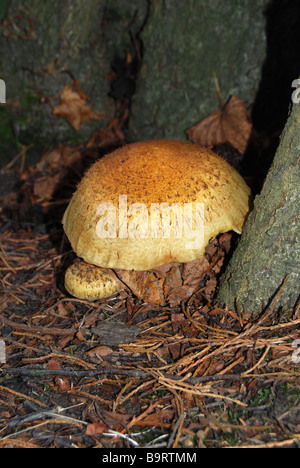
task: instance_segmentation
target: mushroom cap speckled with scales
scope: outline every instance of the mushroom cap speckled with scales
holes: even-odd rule
[[[187,262],[202,256],[209,240],[220,233],[232,230],[241,233],[251,206],[251,196],[249,188],[239,173],[224,160],[210,150],[193,143],[174,140],[149,140],[123,146],[96,161],[85,174],[78,186],[63,216],[63,227],[75,253],[87,263],[108,269],[149,270],[171,262]],[[185,205],[193,206],[190,230],[183,229],[184,222],[178,229],[178,213],[183,215]],[[161,228],[164,207],[168,211],[170,228],[169,235],[162,234],[162,230],[151,230],[155,218]],[[204,211],[198,219],[195,206],[202,206]],[[158,217],[154,217],[153,205],[160,210]],[[201,218],[201,233],[197,230],[199,218]],[[71,294],[76,295],[74,290]]]

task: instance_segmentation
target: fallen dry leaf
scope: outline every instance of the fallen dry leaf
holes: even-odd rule
[[[55,148],[48,151],[43,154],[39,162],[36,164],[35,169],[42,172],[53,175],[60,171],[66,167],[74,167],[82,158],[80,151],[83,146],[73,147],[63,144],[58,144]]]
[[[70,379],[67,377],[60,377],[58,376],[54,378],[54,381],[61,391],[67,391],[71,388]],[[61,367],[57,360],[55,358],[51,358],[48,363],[48,369],[55,370],[61,370]]]
[[[41,204],[44,202],[49,201],[60,183],[67,174],[70,167],[81,169],[82,155],[80,151],[81,147],[80,146],[73,148],[71,146],[61,144],[51,150],[46,152],[35,166],[31,168],[31,173],[35,175],[34,180],[33,192],[36,202]]]
[[[233,94],[222,109],[213,112],[186,131],[189,140],[199,144],[210,148],[223,143],[229,143],[242,154],[244,153],[247,147],[252,129],[252,123],[247,110],[245,103]]]
[[[50,200],[60,180],[60,175],[59,173],[53,176],[44,176],[40,177],[35,181],[34,186],[34,195],[38,201],[38,202],[42,202],[46,200]]]
[[[165,299],[163,290],[163,286],[165,279],[165,274],[159,271],[150,270],[148,271],[139,271],[119,270],[115,270],[116,275],[122,282],[126,284],[133,293],[133,294],[139,298],[143,298],[144,302],[153,304],[162,305],[165,303]]]
[[[83,122],[87,122],[93,120],[100,120],[105,118],[105,111],[97,111],[86,105],[86,101],[90,98],[80,90],[78,80],[72,82],[65,86],[61,93],[60,98],[60,104],[54,107],[53,114],[60,116],[66,119],[76,130],[80,129]]]
[[[86,353],[87,356],[94,357],[99,357],[97,356],[103,357],[107,356],[113,352],[113,350],[109,347],[104,345],[100,345],[92,349]]]
[[[100,421],[101,422],[89,423],[86,428],[85,434],[89,436],[102,435],[105,431],[109,430],[108,429],[104,422]]]
[[[93,133],[90,139],[86,145],[86,148],[95,148],[104,149],[112,147],[116,147],[120,145],[124,140],[120,141],[120,140],[116,135],[113,130],[109,129],[111,128],[105,127],[107,128],[97,128]]]
[[[176,306],[190,298],[199,288],[205,277],[205,293],[207,297],[211,296],[217,283],[216,277],[219,273],[225,258],[225,253],[229,250],[230,246],[231,234],[220,236],[211,240],[206,248],[205,255],[198,259],[186,263],[170,264],[164,265],[158,268],[146,271],[113,270],[115,274],[132,292],[137,297],[146,303],[164,306],[163,305],[168,304],[172,307]]]

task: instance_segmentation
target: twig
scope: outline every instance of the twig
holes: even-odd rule
[[[47,376],[74,377],[80,378],[85,377],[93,377],[99,375],[120,375],[133,377],[140,378],[144,378],[149,376],[150,374],[142,371],[129,369],[109,368],[101,368],[84,370],[66,369],[50,369],[36,368],[23,367],[19,368],[4,368],[0,369],[0,374],[25,375],[35,377]]]
[[[228,447],[231,448],[277,448],[289,446],[295,444],[299,446],[300,442],[298,435],[296,433],[296,437],[282,441],[277,441],[259,444],[252,445],[246,444],[248,445],[239,445],[235,447]]]
[[[81,403],[76,404],[65,408],[61,407],[56,407],[34,412],[23,416],[14,417],[7,422],[7,427],[10,428],[34,421],[41,419],[45,417],[52,417],[56,418],[58,417],[65,420],[70,420],[87,425],[87,423],[77,419],[71,418],[69,416],[63,415],[61,413],[70,409],[83,405],[82,401]]]
[[[0,385],[0,391],[3,392],[9,393],[15,396],[15,397],[22,398],[25,400],[27,400],[31,401],[39,406],[43,407],[47,406],[45,404],[29,396],[13,390],[11,389]],[[3,369],[0,369],[0,371],[3,371]]]
[[[133,446],[138,447],[139,445],[138,443],[131,438],[126,434],[123,434],[114,430],[109,429],[108,432],[109,433],[105,433],[101,434],[104,436],[113,437],[119,437],[126,440],[127,441],[133,445]]]
[[[167,378],[159,373],[158,377],[158,381],[165,386],[171,389],[177,390],[195,395],[204,396],[220,399],[234,403],[238,405],[246,407],[247,404],[238,400],[211,392],[206,391],[201,389],[190,383],[186,381],[182,382],[182,381],[174,383],[169,377]]]
[[[31,144],[28,146],[27,147],[21,144],[20,143],[21,151],[15,156],[13,158],[10,162],[1,169],[1,173],[2,171],[3,173],[9,169],[11,169],[17,160],[21,157],[21,166],[19,171],[20,171],[21,173],[24,168],[25,157],[24,155],[33,145]]]
[[[168,448],[173,447],[174,449],[174,445],[173,445],[175,440],[176,434],[180,434],[184,421],[185,417],[185,413],[181,413],[179,417],[169,438],[168,442],[166,446]]]
[[[217,93],[220,109],[222,112],[224,108],[221,96],[221,94],[218,79],[216,75],[216,74],[215,70],[213,73],[214,81]]]
[[[252,367],[246,371],[242,374],[243,377],[250,373],[255,369],[261,365],[261,364],[264,360],[268,353],[270,349],[270,345],[269,347],[268,345],[265,351],[257,363]]]
[[[83,370],[67,369],[50,369],[27,367],[20,367],[18,368],[4,368],[0,369],[0,374],[25,375],[35,377],[47,376],[72,377],[78,378],[87,377],[93,377],[99,375],[117,375],[135,378],[145,378],[154,376],[157,378],[156,372],[149,369],[148,372],[138,369],[107,368],[107,367]],[[219,381],[236,381],[241,379],[241,374],[234,374],[222,375],[221,374],[206,376],[185,378],[184,381],[188,384],[193,385],[210,382]],[[183,381],[182,377],[175,375],[170,375],[166,373],[159,373],[163,378],[171,380],[175,382],[177,381],[181,382]]]
[[[53,327],[49,328],[34,326],[30,326],[12,321],[6,318],[2,315],[0,315],[0,323],[1,325],[1,321],[6,325],[10,326],[16,330],[25,330],[29,332],[34,333],[50,335],[71,335],[75,334],[78,330],[75,328],[64,329],[56,328]]]

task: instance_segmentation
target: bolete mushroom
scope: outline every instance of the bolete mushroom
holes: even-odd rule
[[[150,270],[154,271],[164,265],[192,261],[202,256],[209,241],[219,234],[232,230],[241,233],[251,206],[250,189],[236,170],[212,151],[192,143],[174,140],[149,140],[123,146],[99,159],[88,170],[79,184],[65,212],[62,220],[65,232],[78,258],[66,271],[65,286],[69,293],[77,298],[94,299],[107,297],[125,288],[122,273]]]

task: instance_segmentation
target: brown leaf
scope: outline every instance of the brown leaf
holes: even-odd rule
[[[205,272],[209,270],[210,266],[208,259],[206,256],[201,257],[201,258],[188,262],[183,265],[183,278],[184,284],[189,284],[191,285],[199,282],[199,278],[200,280],[203,276]]]
[[[198,285],[182,285],[182,286],[175,288],[172,289],[168,295],[167,299],[168,303],[171,307],[173,307],[180,304],[181,302],[185,301],[192,296],[193,293],[198,289]]]
[[[144,302],[154,304],[160,305],[164,305],[165,301],[164,293],[163,288],[165,278],[165,274],[159,271],[150,270],[148,271],[135,271],[119,270],[115,270],[117,275],[129,288],[138,298],[142,298]]]
[[[186,263],[170,264],[166,264],[154,269],[145,271],[113,270],[117,278],[132,291],[134,295],[148,304],[163,305],[169,304],[171,307],[176,306],[190,298],[199,288],[204,278],[206,283],[205,292],[208,297],[212,295],[216,287],[217,283],[216,275],[220,272],[225,256],[224,251],[229,251],[231,235],[226,233],[220,236],[221,242],[216,238],[211,239],[202,257]]]
[[[99,128],[95,129],[90,139],[86,145],[86,148],[98,148],[106,150],[106,148],[111,148],[119,146],[123,141],[124,140],[121,141],[115,133],[115,132],[108,127],[109,128]],[[98,152],[97,154],[97,158],[99,156]]]
[[[235,95],[232,95],[222,110],[218,110],[213,112],[186,131],[189,140],[204,146],[211,148],[219,144],[228,142],[242,154],[245,152],[250,136],[252,128],[252,125],[245,103]]]
[[[86,352],[86,355],[92,357],[98,356],[103,357],[107,356],[113,352],[113,350],[109,347],[104,345],[100,345]]]
[[[107,431],[107,426],[102,422],[97,422],[93,423],[89,423],[86,428],[85,434],[90,436],[101,435],[106,431]]]
[[[70,380],[68,377],[60,377],[58,376],[54,379],[56,384],[60,389],[62,391],[66,391],[70,390],[71,387]],[[52,358],[49,360],[48,367],[51,370],[60,370],[61,368],[60,364],[58,362],[55,358]]]
[[[171,354],[173,359],[175,360],[179,358],[180,357],[181,345],[180,343],[176,343],[169,345],[169,351]]]
[[[232,233],[225,233],[219,236],[219,243],[221,247],[225,252],[227,255],[229,252],[231,247]]]
[[[165,281],[164,282],[164,293],[166,297],[167,297],[170,291],[175,288],[182,286],[182,284],[181,265],[178,265],[174,266],[167,272]]]
[[[36,165],[31,167],[31,175],[34,179],[33,192],[36,202],[42,204],[43,202],[51,200],[53,195],[63,178],[67,176],[70,167],[80,170],[82,166],[82,161],[81,146],[72,148],[72,146],[60,144],[52,150],[50,150],[43,154],[40,160]]]
[[[102,112],[96,111],[90,107],[86,105],[86,100],[89,98],[79,88],[79,83],[77,80],[72,82],[65,86],[61,93],[60,100],[60,104],[54,107],[53,114],[60,116],[66,119],[76,130],[80,129],[83,122],[87,122],[93,120],[99,120],[105,118],[105,113],[103,110]]]
[[[50,200],[60,180],[60,175],[59,173],[53,176],[43,176],[37,179],[34,183],[34,189],[33,187],[34,195],[39,203],[46,200]]]
[[[82,146],[72,147],[68,145],[63,144],[59,144],[54,148],[44,153],[41,158],[39,162],[35,165],[35,170],[52,175],[53,175],[65,168],[72,167],[81,161],[82,157],[81,152]]]

